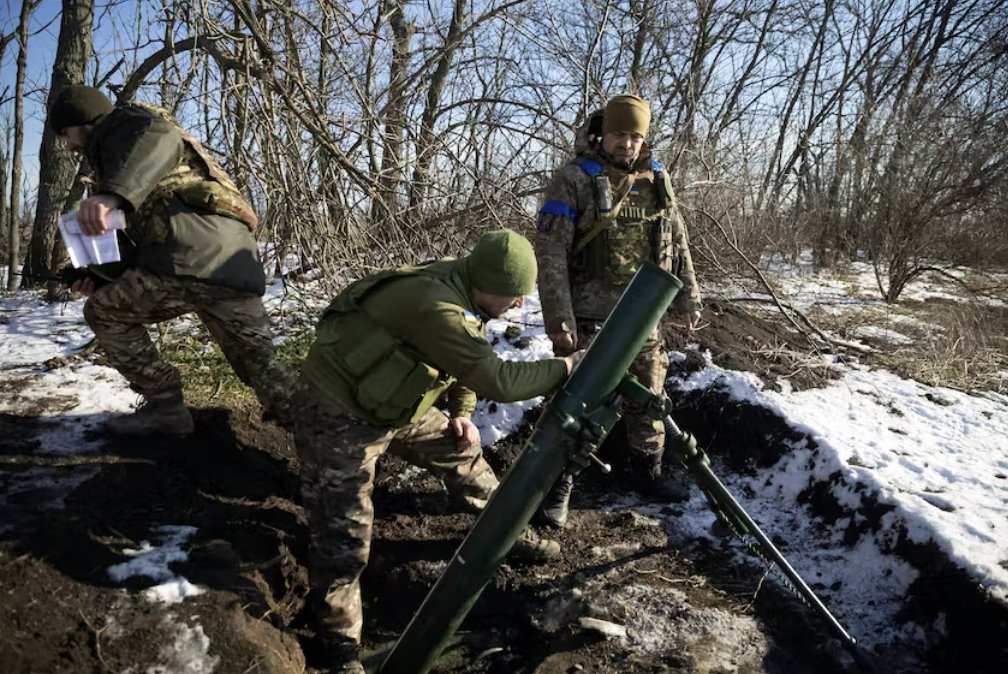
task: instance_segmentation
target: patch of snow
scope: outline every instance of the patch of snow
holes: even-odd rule
[[[134,576],[145,576],[158,583],[145,591],[145,595],[152,600],[171,604],[180,602],[186,597],[201,594],[205,591],[169,569],[170,563],[187,560],[188,555],[182,548],[186,540],[196,532],[196,528],[189,526],[177,526],[163,525],[154,530],[164,535],[160,546],[153,546],[147,541],[142,542],[139,549],[125,549],[120,552],[133,559],[108,568],[107,572],[112,580],[119,582]]]
[[[553,356],[552,344],[546,335],[542,320],[540,303],[537,294],[527,296],[521,308],[512,310],[503,317],[489,321],[487,325],[488,338],[503,359],[516,361],[535,361]],[[514,432],[522,423],[527,412],[541,404],[543,397],[538,397],[525,401],[504,403],[479,400],[472,420],[480,431],[483,446],[488,447]],[[503,336],[509,325],[520,329],[518,336],[509,340]],[[526,342],[521,349],[515,345],[516,341]]]
[[[856,336],[863,339],[871,339],[896,345],[904,345],[914,343],[914,339],[896,331],[869,325],[862,325],[854,328],[853,333]]]
[[[160,663],[146,667],[145,674],[211,674],[220,662],[220,657],[209,654],[210,641],[200,624],[190,625],[176,622],[170,613],[161,624],[166,633],[167,641],[162,644],[159,653]]]

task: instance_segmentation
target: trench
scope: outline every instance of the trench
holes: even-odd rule
[[[910,540],[905,525],[898,524],[882,552],[909,563],[919,574],[909,587],[895,615],[895,625],[917,625],[925,635],[923,643],[891,642],[874,645],[881,671],[937,674],[969,672],[979,674],[1008,671],[1008,606],[994,598],[982,586],[933,542],[922,544]],[[707,390],[672,394],[678,407],[673,416],[682,427],[691,431],[710,455],[717,470],[750,475],[755,468],[770,468],[797,446],[815,447],[815,441],[794,429],[770,409],[739,402],[715,387]],[[847,523],[843,533],[843,545],[852,546],[881,527],[881,519],[896,506],[879,501],[861,485],[854,485],[862,500],[856,516],[834,496],[836,487],[843,486],[845,478],[836,472],[826,480],[811,484],[799,494],[798,504],[824,525],[831,526],[838,522]]]

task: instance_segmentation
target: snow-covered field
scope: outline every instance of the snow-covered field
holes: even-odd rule
[[[802,575],[824,589],[825,601],[855,636],[870,644],[923,641],[942,625],[901,624],[895,615],[918,571],[891,552],[901,530],[914,543],[932,542],[998,601],[1008,603],[1008,401],[1008,396],[987,392],[968,393],[925,385],[854,363],[830,362],[842,375],[824,387],[795,392],[769,390],[751,373],[725,370],[708,362],[705,368],[669,385],[682,393],[714,387],[735,400],[767,408],[812,442],[798,444],[775,465],[748,476],[725,479],[732,493],[755,494],[741,503],[767,532],[785,532],[790,542],[788,558]],[[30,293],[19,292],[0,297],[0,390],[18,392],[0,397],[0,413],[48,415],[53,423],[43,451],[64,455],[89,449],[80,420],[101,421],[101,414],[128,411],[135,397],[116,371],[84,361],[47,371],[41,364],[49,358],[70,356],[91,338],[81,316],[81,301],[49,306]],[[124,551],[132,560],[108,569],[109,577],[117,581],[134,574],[147,575],[158,584],[147,593],[150,600],[176,602],[200,590],[168,570],[167,563],[184,558],[188,528],[154,527],[140,550]],[[849,519],[840,519],[826,531],[795,499],[811,482],[834,482],[834,497],[855,514],[865,498],[893,506],[877,532],[861,537],[852,548],[842,544]],[[861,280],[816,279],[809,271],[792,269],[778,278],[795,306],[827,305],[839,312],[845,305],[875,303],[867,293],[854,292],[852,284],[870,289],[868,270],[861,270]],[[541,326],[538,300],[533,296],[522,309],[490,324],[500,351],[505,358],[536,359],[551,354]],[[480,403],[476,420],[486,446],[516,430],[525,412],[540,401],[509,404]],[[696,492],[675,525],[687,536],[706,537],[713,517],[701,495]],[[0,513],[7,495],[43,483],[45,475],[0,473]],[[283,298],[280,285],[272,285],[266,302],[273,314],[296,310]],[[501,336],[509,322],[518,324],[530,342],[518,349]],[[941,294],[954,299],[956,294],[921,282],[908,291],[917,298]],[[902,343],[891,327],[861,326],[864,335]],[[660,510],[633,505],[643,516],[661,520]],[[720,292],[729,297],[736,291],[726,288]],[[63,484],[64,493],[77,485]]]

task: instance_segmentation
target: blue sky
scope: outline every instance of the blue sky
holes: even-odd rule
[[[43,0],[32,16],[28,47],[28,65],[25,86],[25,136],[23,154],[25,180],[31,191],[37,185],[38,156],[45,117],[45,105],[59,33],[62,4],[60,0]],[[136,30],[124,26],[132,22],[140,5],[136,1],[108,0],[97,0],[95,10],[94,45],[99,57],[89,64],[89,79],[97,69],[104,73],[115,61],[113,54],[121,55],[125,46],[122,36],[136,37],[129,34]],[[7,89],[5,98],[13,95],[16,79],[17,43],[11,43],[0,60],[0,93]],[[21,10],[21,0],[0,0],[0,36],[16,30]],[[4,104],[0,110],[0,131],[13,122],[13,104]],[[111,79],[115,82],[122,81],[124,69],[120,69]]]
[[[25,83],[25,135],[23,154],[25,178],[33,191],[37,181],[38,155],[45,114],[45,102],[59,30],[59,19],[61,4],[59,0],[44,0],[35,11],[30,26],[28,49],[28,65]],[[4,99],[13,95],[16,81],[16,64],[19,50],[15,41],[7,47],[0,62],[0,91],[5,91]],[[7,34],[17,29],[21,8],[21,0],[0,0],[0,33]],[[0,128],[5,129],[8,124],[13,124],[13,104],[4,104],[0,116]]]

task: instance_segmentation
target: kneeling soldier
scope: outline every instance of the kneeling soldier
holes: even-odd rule
[[[513,231],[501,230],[483,236],[469,257],[383,271],[350,285],[330,304],[317,328],[316,339],[303,366],[298,404],[303,415],[294,435],[302,464],[302,496],[311,532],[309,569],[317,627],[334,671],[363,673],[357,654],[363,622],[359,578],[368,560],[374,512],[371,498],[377,459],[387,450],[442,477],[450,495],[474,511],[484,507],[499,482],[481,454],[479,432],[470,419],[478,396],[499,401],[523,400],[550,392],[563,382],[583,353],[531,362],[501,360],[486,339],[486,322],[521,304],[535,286],[537,267],[531,243]],[[513,550],[547,559],[558,554],[560,546],[528,532]],[[433,406],[445,395],[449,414]]]

